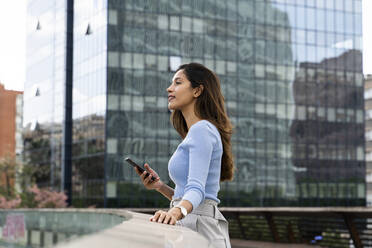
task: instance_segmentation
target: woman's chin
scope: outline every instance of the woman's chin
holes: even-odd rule
[[[168,109],[172,111],[176,110],[175,106],[170,103],[168,105]]]

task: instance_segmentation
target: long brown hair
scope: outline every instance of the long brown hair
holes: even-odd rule
[[[203,84],[203,90],[200,96],[197,98],[195,106],[195,113],[198,118],[210,121],[212,123],[216,126],[221,136],[223,147],[223,152],[221,164],[221,174],[220,181],[232,181],[234,174],[234,164],[231,146],[232,125],[227,115],[224,104],[224,98],[221,92],[220,81],[216,74],[201,64],[195,63],[190,63],[188,64],[184,64],[179,67],[176,72],[182,70],[186,77],[191,83],[191,87],[196,88]],[[170,119],[174,127],[183,139],[185,138],[188,132],[188,128],[186,122],[180,110],[174,110],[171,115]]]

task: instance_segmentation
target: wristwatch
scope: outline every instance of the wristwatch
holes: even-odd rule
[[[187,213],[188,215],[186,208],[179,204],[173,207],[178,208],[180,209],[184,219],[185,216],[186,218]]]

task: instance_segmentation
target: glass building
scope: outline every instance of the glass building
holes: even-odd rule
[[[23,141],[24,145],[23,154],[23,158],[24,162],[37,166],[38,170],[38,184],[42,186],[52,186],[59,188],[61,176],[63,141],[64,108],[66,57],[66,2],[60,1],[28,1],[27,12],[27,19],[26,70],[26,78],[24,94],[23,121]]]
[[[141,164],[148,162],[159,174],[163,181],[172,185],[167,172],[167,162],[181,140],[170,124],[166,90],[178,65],[192,61],[202,63],[217,73],[220,78],[228,112],[235,127],[233,138],[233,151],[237,170],[233,181],[221,183],[221,206],[288,206],[365,205],[364,104],[363,98],[361,0],[274,0],[270,1],[258,0],[143,0],[139,1],[121,0],[74,1],[73,9],[60,1],[32,0],[29,4],[28,54],[27,82],[25,87],[24,122],[28,135],[25,141],[25,159],[45,167],[47,172],[40,182],[63,188],[70,179],[72,204],[76,206],[92,205],[113,207],[134,206],[167,206],[167,200],[159,193],[145,190],[134,170],[122,161],[127,156]],[[73,28],[67,28],[69,17],[66,13],[73,13]],[[71,106],[67,105],[69,92],[73,94]],[[68,72],[72,72],[72,85],[68,83]],[[74,39],[68,42],[68,32],[72,33]],[[65,173],[67,167],[71,169],[70,175]],[[73,50],[73,58],[66,55]],[[39,54],[46,54],[42,62]],[[37,159],[38,152],[43,159]]]

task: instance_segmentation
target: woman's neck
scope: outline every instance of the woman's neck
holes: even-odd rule
[[[200,118],[196,116],[194,109],[194,106],[190,107],[192,108],[184,109],[181,111],[186,122],[188,129],[189,130],[192,125],[201,120]]]

